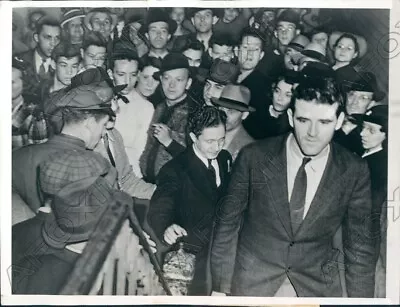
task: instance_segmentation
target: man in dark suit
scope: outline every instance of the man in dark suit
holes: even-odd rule
[[[211,256],[211,267],[214,291],[244,296],[295,296],[338,297],[342,296],[338,264],[339,251],[332,248],[334,234],[342,226],[343,238],[345,275],[348,297],[373,297],[375,268],[374,239],[371,233],[371,200],[370,177],[367,163],[341,146],[331,142],[335,130],[339,129],[343,121],[343,100],[332,78],[320,79],[301,81],[294,91],[291,105],[288,113],[293,133],[253,143],[243,149],[236,161],[226,195],[217,214],[217,222]]]
[[[190,295],[204,295],[209,293],[211,284],[206,284],[208,263],[209,245],[215,217],[217,203],[225,188],[231,163],[231,156],[227,151],[222,150],[225,139],[225,132],[226,116],[224,112],[210,106],[206,106],[190,116],[189,123],[190,137],[193,143],[181,154],[166,164],[161,170],[157,178],[157,188],[151,200],[148,216],[148,221],[158,238],[170,245],[176,243],[178,239],[182,237],[185,250],[196,255],[195,275],[189,290]]]
[[[263,137],[262,128],[260,128],[266,116],[267,110],[265,103],[267,96],[267,90],[270,86],[271,82],[258,70],[256,68],[264,56],[264,52],[262,49],[263,43],[262,34],[256,29],[248,28],[243,31],[240,47],[237,53],[240,70],[240,74],[236,82],[250,89],[251,95],[250,106],[256,109],[257,111],[250,114],[243,123],[244,127],[251,136],[255,139],[259,139]]]
[[[30,65],[27,69],[24,80],[24,93],[36,93],[40,88],[42,83],[47,80],[52,80],[54,76],[54,64],[51,58],[52,53],[55,47],[59,44],[61,36],[61,30],[59,22],[47,16],[42,18],[37,22],[36,31],[33,36],[34,39],[37,44],[37,48],[24,52],[17,56]]]

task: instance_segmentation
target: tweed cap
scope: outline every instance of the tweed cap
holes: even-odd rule
[[[85,16],[85,14],[81,9],[77,8],[72,8],[64,12],[61,23],[60,25],[63,26],[67,23],[75,19],[80,18],[84,18]]]

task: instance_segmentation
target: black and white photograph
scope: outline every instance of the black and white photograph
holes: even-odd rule
[[[395,20],[391,7],[363,7],[307,6],[307,1],[300,1],[296,7],[277,2],[255,7],[230,2],[204,1],[180,3],[181,7],[160,0],[157,6],[135,5],[133,1],[81,2],[69,1],[15,2],[11,5],[7,28],[11,31],[9,44],[3,47],[7,65],[2,68],[3,87],[12,103],[11,124],[6,111],[8,141],[1,146],[9,155],[10,178],[1,183],[11,196],[2,206],[2,215],[9,212],[7,226],[3,223],[2,232],[7,231],[7,267],[2,263],[2,283],[12,297],[22,295],[62,295],[174,297],[197,296],[191,304],[200,304],[209,297],[228,302],[236,297],[305,299],[311,298],[344,300],[354,298],[399,304],[398,223],[400,189],[395,179],[388,180],[390,171],[400,174],[399,165],[389,161],[399,158],[391,144],[397,137],[392,114],[400,114],[392,93],[399,90],[394,79],[394,62],[400,54],[400,20]]]

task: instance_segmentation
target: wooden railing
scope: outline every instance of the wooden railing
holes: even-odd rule
[[[131,226],[135,217],[132,218],[132,212],[128,206],[119,203],[109,207],[102,217],[86,246],[76,263],[60,294],[65,295],[82,295],[86,294],[97,295],[164,295],[166,294],[150,260],[149,254],[143,248],[139,243],[139,238],[133,231]]]

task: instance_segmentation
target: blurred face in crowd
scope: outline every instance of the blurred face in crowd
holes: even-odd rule
[[[375,123],[368,122],[364,122],[363,124],[363,128],[361,132],[362,144],[364,149],[369,150],[374,149],[380,146],[386,138],[386,133],[381,130],[382,126]]]
[[[98,32],[106,39],[108,40],[110,36],[112,30],[112,20],[110,15],[104,12],[95,12],[92,17],[90,21],[93,31]]]
[[[327,48],[328,38],[329,40],[328,34],[324,32],[320,32],[313,35],[311,39],[311,42],[320,44],[321,45],[325,48]]]
[[[81,49],[81,54],[83,61],[83,66],[86,68],[102,67],[104,64],[106,57],[106,48],[101,46],[91,45],[85,50]]]
[[[217,83],[217,82],[207,79],[203,91],[203,96],[204,100],[207,105],[213,106],[213,102],[212,104],[211,99],[213,97],[218,98],[220,97],[225,86],[225,85]]]
[[[291,99],[292,95],[292,89],[293,85],[286,83],[283,79],[276,84],[276,85],[273,90],[273,107],[276,111],[281,112],[287,110],[290,104]]]
[[[284,64],[286,68],[286,69],[293,70],[297,70],[297,64],[294,59],[294,57],[298,55],[300,52],[290,47],[288,47],[284,55]]]
[[[217,17],[213,16],[213,13],[211,9],[205,9],[207,10],[198,11],[192,18],[192,22],[195,28],[198,33],[208,33],[212,31],[212,25],[217,21]]]
[[[343,37],[337,44],[334,51],[334,56],[337,62],[349,62],[356,58],[358,55],[355,44],[357,44],[351,38]]]
[[[229,23],[236,19],[239,14],[240,13],[238,8],[226,8],[225,7],[224,12],[223,22],[228,23]]]
[[[215,127],[210,127],[204,128],[201,134],[196,137],[194,133],[190,132],[190,136],[194,144],[204,157],[208,159],[215,159],[224,146],[225,140],[225,126],[221,124]]]
[[[199,67],[201,63],[202,53],[203,53],[202,50],[201,50],[188,49],[184,51],[183,54],[188,60],[190,68],[191,67]]]
[[[71,43],[78,43],[82,42],[84,34],[82,19],[83,18],[75,18],[66,24],[66,31],[68,32],[70,39]]]
[[[154,22],[149,25],[148,32],[146,35],[150,42],[152,48],[157,49],[165,49],[168,41],[169,40],[171,36],[169,33],[168,25],[166,22],[160,21],[158,22]]]
[[[41,32],[39,34],[35,33],[34,35],[34,39],[37,44],[38,44],[38,48],[37,49],[40,54],[45,57],[50,57],[54,49],[60,42],[60,28],[56,26],[47,25],[43,25]]]
[[[348,114],[365,114],[368,108],[372,102],[373,100],[373,93],[371,92],[357,91],[351,91],[347,94],[346,105],[346,110]]]
[[[13,67],[12,70],[12,99],[14,100],[20,97],[22,93],[23,85],[22,76],[22,72],[18,69]]]
[[[279,21],[276,27],[276,29],[275,34],[279,41],[281,45],[286,46],[290,43],[290,41],[299,33],[296,29],[296,25],[293,23],[285,21]]]
[[[129,24],[130,28],[129,35],[131,40],[134,45],[137,45],[141,43],[142,41],[142,40],[138,34],[138,32],[142,26],[139,22],[133,22]]]
[[[243,38],[239,50],[238,56],[240,68],[242,70],[254,70],[257,65],[264,55],[264,51],[262,49],[262,41],[259,37],[247,36]]]
[[[141,94],[145,97],[148,97],[152,95],[155,91],[160,82],[153,77],[154,73],[159,71],[159,69],[155,67],[151,66],[146,66],[139,74],[136,88],[140,94]]]
[[[246,119],[249,114],[249,112],[244,112],[237,110],[224,107],[219,107],[220,110],[224,111],[224,112],[227,116],[226,127],[226,131],[231,131],[240,126],[241,125],[243,120]]]
[[[125,59],[120,60],[115,60],[114,64],[114,68],[112,72],[112,77],[114,81],[115,85],[120,85],[127,84],[127,87],[122,90],[120,94],[126,95],[130,93],[135,87],[138,77],[138,62],[134,60],[132,61]]]
[[[109,115],[104,115],[106,116],[100,118],[100,119],[96,120],[94,116],[88,117],[85,121],[84,127],[86,128],[82,133],[82,138],[85,142],[86,148],[91,150],[94,149],[104,135],[106,131],[107,126],[109,125],[110,117]]]
[[[184,68],[178,68],[180,69],[175,69],[164,72],[161,77],[161,82],[163,91],[168,100],[172,102],[181,98],[185,95],[186,91],[190,88],[192,80],[189,76],[189,70]]]
[[[71,79],[77,74],[80,62],[80,58],[76,56],[77,57],[67,58],[62,56],[58,58],[56,65],[55,74],[58,81],[65,86],[67,86],[71,84]]]
[[[110,11],[118,16],[122,16],[125,12],[125,8],[121,7],[114,7],[110,8]]]
[[[178,25],[182,24],[185,18],[185,9],[181,7],[174,7],[176,8],[172,8],[172,10],[170,14],[170,18],[175,21],[176,21]]]
[[[264,11],[262,15],[262,24],[272,24],[275,20],[275,12],[271,11]]]
[[[298,98],[295,102],[294,112],[292,109],[288,109],[289,122],[294,130],[294,135],[297,143],[302,152],[306,156],[317,156],[331,141],[335,131],[339,129],[343,122],[344,115],[342,112],[338,118],[336,113],[339,104],[335,103],[331,105],[327,104],[317,103],[315,100],[311,101],[306,101]]]
[[[231,46],[222,45],[214,44],[208,49],[210,57],[214,60],[218,58],[229,62],[234,56],[233,47]]]

